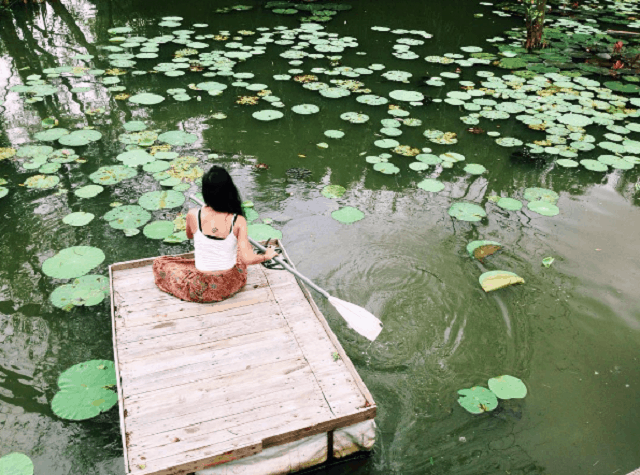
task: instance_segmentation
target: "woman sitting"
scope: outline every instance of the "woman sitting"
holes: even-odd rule
[[[247,266],[268,261],[277,255],[274,249],[268,248],[264,255],[254,253],[248,238],[247,223],[242,211],[240,195],[228,172],[220,167],[214,165],[202,178],[202,192],[206,207],[189,209],[186,221],[186,233],[188,238],[194,239],[195,259],[167,256],[156,258],[153,267],[156,285],[162,290],[184,300],[196,302],[210,302],[223,300],[238,292],[247,282]]]

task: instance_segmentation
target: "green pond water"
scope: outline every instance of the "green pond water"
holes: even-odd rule
[[[263,28],[298,28],[300,15],[276,15],[253,0],[242,1],[254,9],[218,15],[214,9],[235,5],[229,2],[67,0],[18,8],[0,19],[0,148],[34,143],[43,119],[52,115],[67,129],[92,125],[103,138],[86,146],[71,147],[87,162],[65,164],[53,175],[60,178],[58,189],[34,190],[19,186],[38,171],[23,168],[24,158],[0,161],[0,175],[10,192],[0,200],[0,453],[22,452],[32,459],[36,474],[123,474],[124,465],[117,409],[80,423],[61,419],[50,409],[60,373],[74,364],[93,359],[113,359],[109,301],[65,311],[50,303],[53,290],[71,281],[45,276],[42,263],[64,248],[83,245],[101,248],[106,258],[91,274],[107,275],[108,263],[190,251],[190,242],[171,244],[139,234],[128,238],[102,218],[112,203],[135,204],[143,193],[163,188],[139,166],[137,176],[106,188],[94,198],[79,198],[73,191],[91,183],[89,175],[102,166],[121,164],[114,158],[126,150],[118,138],[126,121],[143,120],[152,131],[184,130],[197,136],[196,143],[172,149],[197,158],[203,170],[215,163],[226,167],[261,219],[270,218],[298,269],[337,297],[367,308],[384,322],[384,330],[373,344],[351,331],[327,303],[317,301],[378,404],[377,439],[371,457],[323,469],[330,474],[624,474],[640,466],[640,351],[640,281],[638,168],[601,172],[510,159],[514,149],[498,146],[492,136],[471,134],[459,117],[470,114],[462,106],[441,102],[412,105],[389,99],[423,122],[419,127],[402,127],[401,145],[463,154],[466,160],[449,168],[410,169],[413,159],[395,154],[388,160],[401,170],[396,174],[379,173],[365,158],[389,151],[374,146],[389,106],[359,104],[354,97],[328,99],[294,81],[277,81],[272,77],[298,68],[308,75],[313,67],[385,65],[386,69],[355,78],[319,75],[319,80],[356,79],[382,97],[399,88],[443,99],[463,80],[480,82],[477,72],[509,73],[490,64],[461,67],[462,75],[439,88],[421,85],[424,79],[458,67],[424,62],[424,56],[460,53],[460,46],[479,46],[495,54],[495,46],[485,41],[523,23],[520,17],[497,17],[492,6],[458,0],[443,2],[354,0],[322,27],[359,44],[342,52],[335,66],[327,58],[307,59],[295,66],[279,55],[292,46],[268,43],[264,52],[236,65],[232,71],[256,74],[245,82],[265,84],[286,106],[236,105],[237,96],[256,95],[223,76],[204,78],[201,71],[174,77],[157,74],[119,76],[126,91],[107,91],[102,76],[46,78],[42,70],[65,65],[109,69],[109,28],[131,26],[129,35],[153,37],[178,29],[195,30],[194,36]],[[529,390],[526,398],[504,401],[491,413],[471,415],[457,403],[457,390],[480,385],[503,373],[522,379]],[[507,212],[488,199],[493,194],[521,199],[527,187],[544,187],[559,193],[558,216],[546,217],[526,209]],[[544,132],[530,130],[512,116],[506,120],[480,120],[479,127],[528,142],[544,139]],[[477,280],[484,271],[509,270],[524,278],[525,284],[485,294]],[[8,88],[28,82],[37,73],[57,88],[56,94],[33,104]],[[451,204],[462,201],[481,204],[488,216],[478,222],[460,221],[447,214]],[[505,249],[481,263],[467,255],[466,244],[481,239],[499,241]],[[186,45],[160,44],[158,58],[138,59],[135,69],[148,71]],[[391,55],[398,38],[421,39],[425,44],[410,47],[420,58],[406,61]],[[167,99],[150,107],[114,99],[115,94],[158,93]],[[457,133],[456,145],[436,145],[423,136],[426,128]],[[350,225],[336,221],[330,214],[347,205],[364,212],[364,218]],[[189,89],[188,84],[214,80],[229,86],[220,97]],[[68,213],[80,211],[96,215],[88,225],[76,227],[61,222]],[[264,109],[281,110],[285,117],[269,122],[256,121],[251,113]],[[413,73],[408,83],[390,82],[379,75],[391,69]],[[446,187],[437,194],[416,187],[426,177],[438,178]],[[188,205],[152,212],[153,220],[173,220]],[[371,30],[373,26],[425,31],[433,38]],[[367,113],[369,122],[354,125],[339,118],[345,112]],[[341,185],[348,191],[338,200],[320,194],[328,184]],[[321,112],[299,116],[290,110],[296,104],[315,104]],[[190,101],[175,101],[165,92],[171,88],[185,88]],[[463,172],[466,163],[482,164],[488,170],[479,176]],[[182,16],[180,27],[158,27],[164,16]],[[600,142],[608,129],[595,124],[587,129]],[[582,152],[576,160],[596,158],[607,151]],[[340,140],[323,136],[330,128],[344,131]],[[305,178],[286,173],[293,167],[311,171]],[[207,37],[208,51],[226,47]],[[91,115],[82,111],[101,106],[105,114]],[[93,60],[72,60],[73,55],[94,54]],[[548,269],[542,265],[543,257],[556,258]],[[250,45],[259,35],[243,37],[241,43]],[[88,92],[69,92],[76,86],[89,86]],[[211,117],[216,111],[228,115],[223,121]]]

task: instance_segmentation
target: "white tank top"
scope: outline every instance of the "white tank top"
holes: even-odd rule
[[[194,236],[195,260],[195,266],[197,270],[206,272],[228,270],[235,266],[237,261],[237,239],[233,231],[233,227],[237,218],[237,214],[233,216],[232,222],[229,234],[225,239],[203,234],[201,226],[201,208],[198,211],[198,228]]]

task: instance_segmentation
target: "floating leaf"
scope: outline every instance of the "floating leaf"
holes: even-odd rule
[[[137,171],[133,168],[127,166],[117,165],[105,166],[100,168],[89,176],[90,180],[97,184],[104,185],[111,185],[116,184],[126,179],[131,178],[137,175]]]
[[[146,225],[143,230],[143,234],[147,237],[151,239],[165,239],[173,233],[174,227],[174,223],[171,221],[155,221]]]
[[[320,108],[318,106],[311,104],[301,104],[292,107],[292,111],[298,114],[305,115],[313,114],[319,112]]]
[[[528,209],[536,213],[540,214],[544,216],[554,216],[559,214],[559,208],[555,205],[551,203],[544,201],[530,201],[527,205]]]
[[[57,176],[39,175],[35,175],[26,179],[24,184],[27,188],[36,189],[49,189],[57,186],[60,180]]]
[[[557,203],[559,196],[557,193],[549,189],[535,187],[525,189],[524,194],[525,200],[530,201],[544,201],[553,204]]]
[[[479,175],[487,171],[485,167],[483,165],[477,164],[467,164],[464,169],[465,172],[474,175]]]
[[[95,216],[94,214],[85,212],[76,212],[66,215],[62,220],[64,223],[73,226],[83,226],[87,224],[93,220]]]
[[[458,393],[461,397],[458,398],[458,402],[464,409],[473,414],[480,414],[484,412],[488,412],[493,410],[498,406],[498,401],[494,393],[488,389],[480,386],[475,386],[471,388],[459,390]]]
[[[340,198],[346,192],[346,188],[343,187],[339,185],[328,185],[324,187],[322,191],[322,195],[328,198]]]
[[[551,266],[555,259],[552,257],[547,257],[542,259],[542,264],[547,268],[549,268]]]
[[[60,286],[55,289],[50,297],[53,305],[64,310],[70,310],[75,306],[93,306],[98,304],[103,301],[105,297],[109,295],[109,282],[107,278],[99,275],[86,275],[74,280],[73,283]]]
[[[256,119],[262,121],[269,121],[278,119],[283,117],[284,115],[282,112],[274,110],[263,110],[252,113],[252,116]]]
[[[57,140],[61,145],[68,146],[82,146],[98,140],[102,137],[101,133],[95,130],[88,129],[88,130],[82,129],[84,130],[77,130],[68,134],[62,136]],[[50,132],[56,129],[52,129],[48,132]]]
[[[449,215],[457,219],[465,221],[475,222],[480,221],[484,217],[486,217],[486,213],[484,209],[480,206],[473,203],[459,202],[453,204],[448,211]]]
[[[469,243],[466,248],[470,256],[474,257],[479,260],[481,260],[493,254],[502,249],[502,244],[494,241],[481,240],[477,240]]]
[[[324,135],[329,138],[339,139],[343,137],[344,137],[345,133],[339,130],[328,130],[324,132]]]
[[[495,290],[508,286],[521,283],[524,283],[524,279],[520,277],[516,274],[511,272],[500,270],[484,272],[479,279],[480,284],[485,292],[489,292]]]
[[[422,189],[426,191],[436,193],[441,191],[446,187],[443,183],[435,179],[427,178],[417,184],[417,187]]]
[[[104,215],[104,219],[109,222],[110,226],[115,229],[123,229],[125,230],[137,228],[148,222],[151,218],[151,214],[140,206],[136,205],[123,205],[115,208]]]
[[[505,209],[511,211],[518,211],[522,208],[523,204],[521,201],[511,198],[505,197],[501,197],[496,203],[500,208]]]
[[[91,198],[96,196],[104,190],[103,186],[97,185],[86,185],[75,190],[74,193],[77,197],[82,198]]]
[[[116,386],[116,379],[114,362],[106,360],[92,360],[73,366],[61,374],[58,380],[59,391],[54,397],[51,403],[52,410],[59,417],[70,420],[84,420],[94,417],[116,405],[118,401],[118,396],[116,392],[110,389]]]
[[[79,277],[84,275],[104,261],[105,255],[101,249],[89,246],[74,246],[62,250],[52,257],[44,261],[42,268],[45,275],[56,278],[63,279],[67,279]]]
[[[0,458],[0,473],[4,475],[34,475],[34,467],[33,463],[29,457],[21,453],[13,452]]]
[[[154,105],[164,101],[164,97],[156,94],[148,93],[142,93],[130,97],[128,102],[144,105]]]
[[[269,239],[282,239],[282,233],[278,230],[274,228],[267,224],[249,224],[247,227],[249,236],[253,239],[259,242],[261,241],[265,241]]]
[[[173,146],[182,146],[195,143],[197,140],[197,135],[189,133],[182,131],[178,130],[176,131],[172,131],[166,132],[158,136],[158,140],[164,142]]]
[[[139,199],[138,204],[148,210],[155,210],[173,208],[181,206],[185,202],[185,197],[182,193],[172,190],[166,191],[156,191],[144,193]]]
[[[363,219],[365,215],[361,211],[353,207],[347,206],[335,211],[331,213],[332,218],[342,223],[346,224],[350,224]]]
[[[489,388],[498,398],[503,400],[524,398],[527,393],[527,389],[523,382],[519,379],[509,375],[502,375],[488,380],[488,384]]]

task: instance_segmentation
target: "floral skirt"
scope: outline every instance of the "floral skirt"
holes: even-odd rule
[[[163,256],[155,259],[153,265],[153,271],[156,285],[163,291],[169,293],[182,300],[202,303],[220,301],[226,299],[241,290],[247,282],[247,266],[238,262],[233,268],[227,270],[208,273],[197,270],[195,266],[195,260],[171,256]]]

